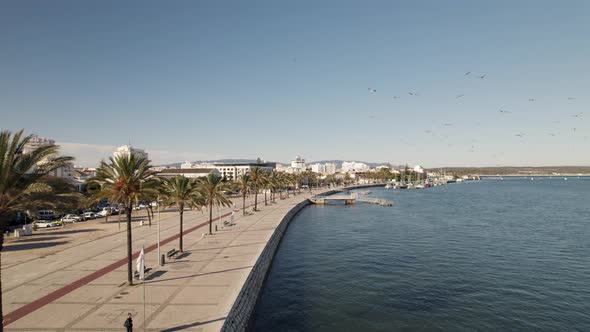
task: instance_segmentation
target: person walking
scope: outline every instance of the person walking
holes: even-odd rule
[[[132,314],[130,313],[128,313],[128,318],[125,320],[124,327],[126,327],[126,331],[128,332],[132,332],[133,330],[133,323]]]

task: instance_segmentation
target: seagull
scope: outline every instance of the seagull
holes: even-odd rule
[[[463,97],[464,95],[465,94],[461,94],[456,96],[457,99]]]
[[[469,71],[464,74],[466,76],[470,74],[472,72]]]
[[[445,123],[444,126],[451,126],[454,124],[450,123]]]
[[[547,135],[555,137],[556,135],[554,133],[550,133]]]
[[[533,98],[529,98],[528,100],[529,102],[533,102],[536,100]]]
[[[413,96],[417,95],[415,93],[410,91],[409,93],[408,91],[409,95]]]
[[[553,123],[560,123],[560,121],[556,120],[554,121],[551,122]]]
[[[583,113],[579,113],[572,115],[572,117],[581,118],[581,117]]]
[[[374,119],[375,117],[375,115],[369,115],[369,118]]]
[[[514,135],[521,138],[525,137],[524,136],[524,134],[519,133],[519,134]]]
[[[394,99],[398,99],[401,97],[397,96],[393,96]]]
[[[568,97],[568,100],[574,100],[577,98],[573,97]]]
[[[487,75],[488,74],[483,74],[485,75],[479,76],[480,79],[484,79]]]
[[[505,114],[510,113],[511,113],[511,111],[503,110],[504,109],[498,109],[500,110],[497,112],[503,113],[507,113]]]
[[[378,91],[376,89],[368,88],[369,91],[374,93]]]

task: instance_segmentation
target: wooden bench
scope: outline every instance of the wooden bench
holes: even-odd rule
[[[179,253],[179,251],[175,249],[172,249],[168,251],[166,255],[168,259],[169,258],[170,258]]]

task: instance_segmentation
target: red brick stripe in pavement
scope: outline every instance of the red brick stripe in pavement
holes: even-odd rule
[[[106,274],[113,271],[127,263],[127,257],[100,269],[67,285],[48,294],[9,313],[3,317],[3,325],[6,326],[27,315],[81,287]],[[208,221],[207,221],[183,231],[183,234],[187,234],[195,230],[208,224]],[[176,234],[168,238],[160,241],[160,245],[164,245],[180,237],[180,234]],[[149,252],[157,248],[157,243],[144,248],[144,252]],[[232,213],[227,213],[212,220],[215,221],[230,215]],[[132,259],[138,258],[139,252],[137,252],[132,255]]]

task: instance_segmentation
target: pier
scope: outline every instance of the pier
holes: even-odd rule
[[[352,193],[348,195],[342,195],[324,196],[320,195],[314,196],[309,198],[309,201],[314,204],[324,205],[330,202],[344,202],[344,205],[351,205],[356,203],[356,201],[379,205],[384,206],[393,206],[393,202],[385,199],[367,197],[363,195],[359,195],[356,193]]]

